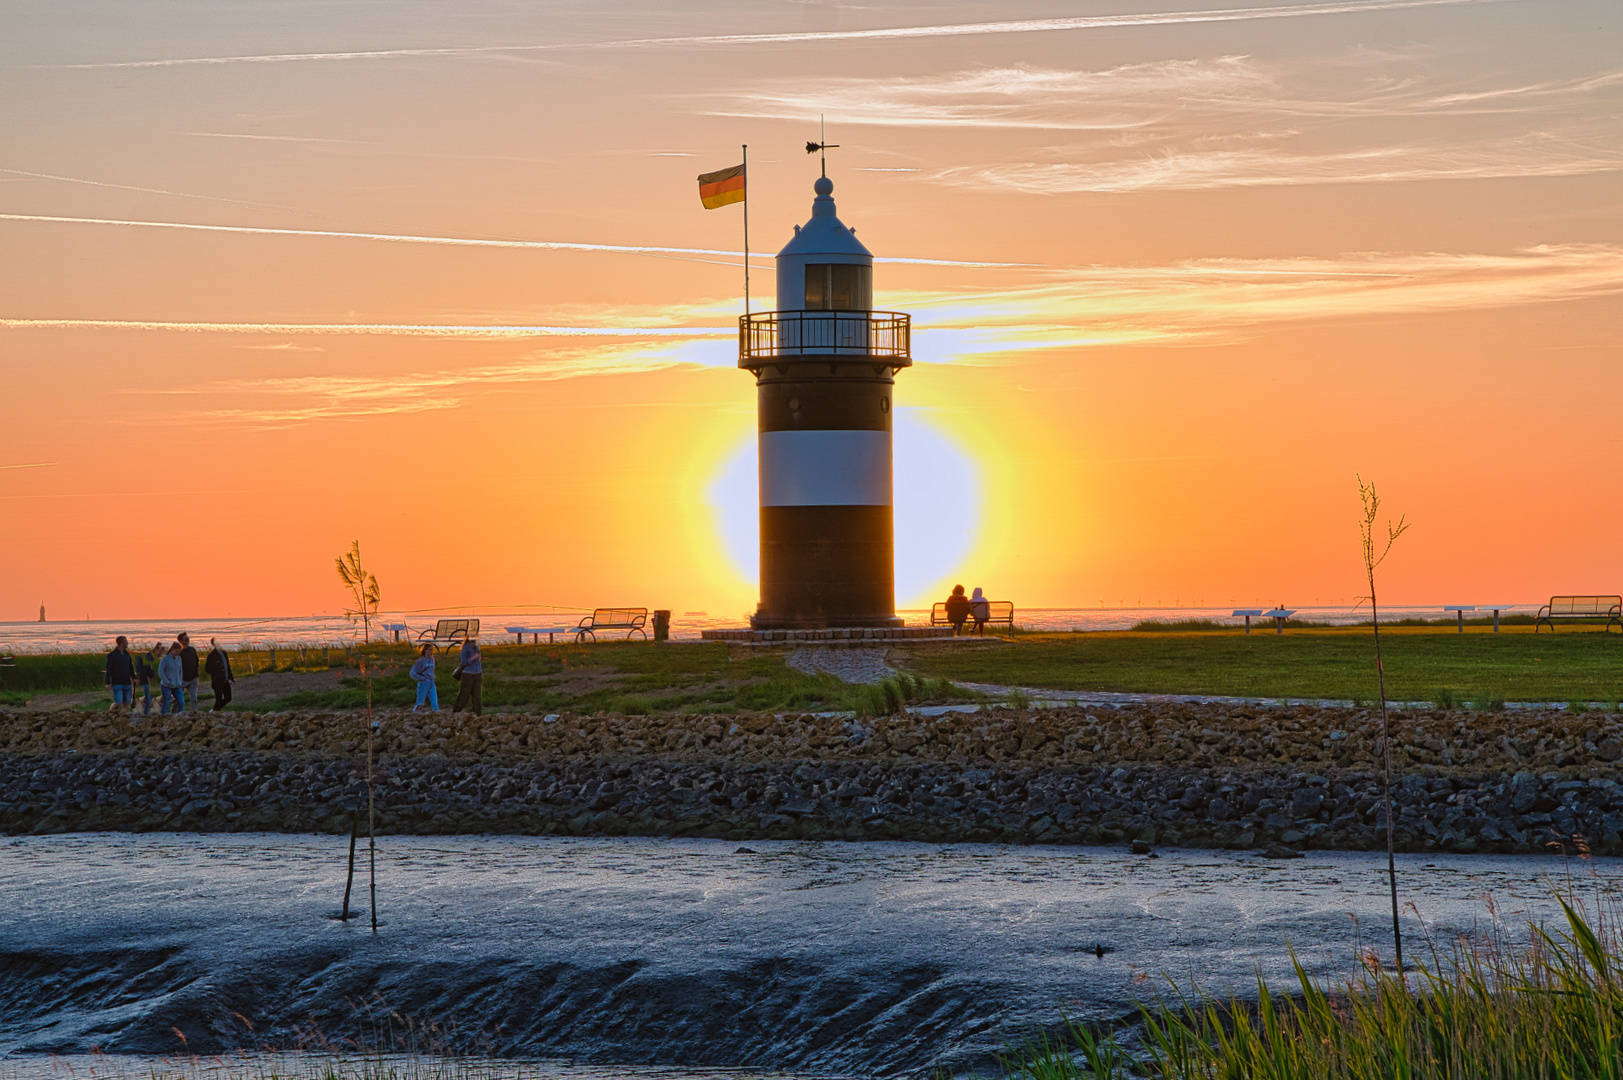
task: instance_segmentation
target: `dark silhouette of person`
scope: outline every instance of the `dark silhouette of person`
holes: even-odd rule
[[[476,640],[469,639],[465,641],[461,649],[457,669],[459,684],[458,694],[451,710],[455,714],[471,703],[472,710],[476,716],[482,715],[482,653]]]
[[[945,602],[945,613],[949,622],[952,626],[955,636],[963,633],[964,625],[970,615],[972,606],[971,601],[966,597],[964,588],[961,584],[954,586],[951,594]]]
[[[110,712],[132,711],[135,662],[128,649],[127,637],[121,635],[116,638],[114,649],[107,654],[104,670],[104,684],[109,690],[112,701]]]
[[[212,711],[221,711],[232,701],[232,686],[234,679],[227,652],[219,646],[216,639],[210,638],[211,648],[204,661],[204,669],[209,676],[214,696],[214,703]]]
[[[191,644],[188,632],[181,632],[177,637],[177,642],[182,646],[180,654],[182,669],[183,702],[185,710],[195,712],[199,709],[198,696],[198,683],[200,666],[198,652]]]

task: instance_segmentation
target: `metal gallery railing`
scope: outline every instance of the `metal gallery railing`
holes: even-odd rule
[[[815,311],[780,311],[757,313],[739,317],[739,351],[741,364],[787,357],[811,355],[845,355],[877,357],[910,363],[910,316],[904,312]]]

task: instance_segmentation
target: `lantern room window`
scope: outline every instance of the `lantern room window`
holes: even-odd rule
[[[805,310],[872,311],[872,267],[853,264],[811,264],[805,266]]]

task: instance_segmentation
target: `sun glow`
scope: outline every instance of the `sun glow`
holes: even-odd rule
[[[915,409],[898,409],[894,429],[894,480],[896,568],[896,598],[899,607],[918,607],[943,597],[970,560],[983,504],[982,470],[958,442]],[[753,432],[727,457],[708,490],[714,525],[725,553],[740,576],[753,584],[759,576],[759,540],[757,443]]]

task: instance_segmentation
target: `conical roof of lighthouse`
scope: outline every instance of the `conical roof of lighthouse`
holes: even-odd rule
[[[872,254],[838,218],[832,193],[834,184],[827,176],[821,176],[814,183],[815,196],[811,218],[779,252],[777,257],[829,255],[872,259]]]

